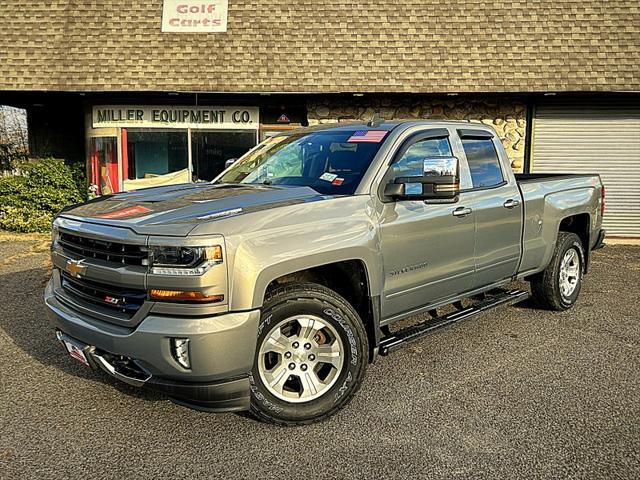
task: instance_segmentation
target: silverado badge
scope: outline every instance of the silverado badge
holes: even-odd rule
[[[81,278],[81,276],[85,274],[87,267],[84,263],[84,258],[79,260],[67,260],[66,266],[66,270],[73,276],[77,278]]]

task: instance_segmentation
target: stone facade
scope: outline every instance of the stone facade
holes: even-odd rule
[[[369,120],[377,112],[384,120],[401,119],[428,119],[467,120],[494,126],[511,161],[512,168],[517,172],[521,172],[523,168],[526,124],[526,106],[523,101],[511,98],[460,98],[454,97],[441,99],[427,98],[420,98],[407,96],[334,98],[313,100],[308,103],[308,120],[310,125],[352,120]]]

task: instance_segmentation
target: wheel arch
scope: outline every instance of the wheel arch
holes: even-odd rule
[[[288,283],[312,282],[325,286],[341,296],[355,309],[363,323],[368,338],[369,348],[369,360],[374,361],[380,339],[379,321],[380,317],[380,297],[375,291],[370,272],[365,261],[360,258],[351,258],[338,261],[296,269],[271,278],[267,283],[261,282],[265,288],[254,293],[261,296],[260,300],[261,304],[270,290]]]
[[[590,246],[590,235],[591,217],[589,213],[580,213],[578,214],[570,215],[565,217],[561,220],[558,228],[558,232],[566,232],[575,233],[580,239],[583,247],[584,263],[584,274],[588,273]]]

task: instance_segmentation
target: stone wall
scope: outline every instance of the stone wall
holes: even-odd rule
[[[524,102],[511,98],[458,98],[432,99],[418,98],[408,95],[396,97],[352,97],[330,98],[308,101],[308,120],[310,125],[350,120],[370,120],[375,112],[384,120],[399,119],[430,119],[467,120],[494,126],[511,161],[512,168],[517,172],[521,172],[523,166],[526,123],[526,106]]]

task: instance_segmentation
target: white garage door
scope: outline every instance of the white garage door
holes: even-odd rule
[[[604,225],[608,235],[632,237],[640,237],[640,100],[636,98],[623,101],[594,101],[542,104],[535,107],[531,172],[596,173],[600,174],[606,189],[606,208]]]

